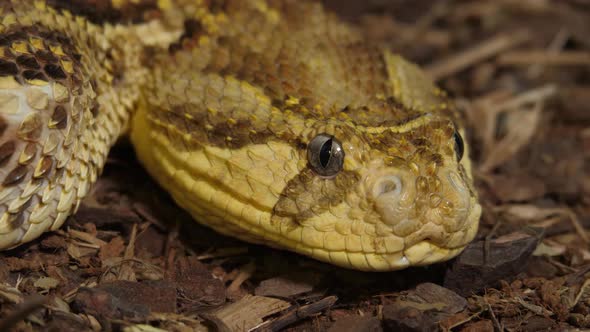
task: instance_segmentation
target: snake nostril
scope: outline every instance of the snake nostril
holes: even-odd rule
[[[402,188],[402,184],[400,178],[396,176],[388,176],[381,179],[374,185],[373,189],[373,193],[374,197],[378,197],[384,194],[393,193],[400,193]]]

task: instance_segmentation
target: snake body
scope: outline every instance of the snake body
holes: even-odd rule
[[[369,44],[355,27],[341,21],[315,1],[285,0],[72,0],[0,0],[0,249],[12,248],[60,227],[68,216],[74,213],[103,168],[109,150],[119,137],[128,133],[140,162],[165,190],[199,222],[218,231],[246,241],[294,251],[338,266],[369,271],[386,271],[447,260],[458,254],[475,236],[481,209],[472,185],[467,147],[462,141],[460,121],[446,94],[435,86],[418,67],[380,47]]]

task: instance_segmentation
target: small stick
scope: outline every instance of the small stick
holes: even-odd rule
[[[238,274],[227,289],[226,290],[227,293],[232,294],[238,291],[241,285],[247,280],[251,278],[254,273],[256,269],[255,263],[251,262],[241,267],[239,270]]]
[[[471,66],[481,61],[491,57],[503,51],[514,47],[530,39],[530,34],[525,30],[521,30],[514,33],[508,34],[500,34],[484,42],[479,45],[459,53],[435,63],[431,64],[425,68],[427,73],[435,80],[447,77]]]
[[[495,106],[494,109],[497,112],[502,111],[506,111],[518,109],[524,105],[534,103],[541,102],[553,96],[557,93],[557,87],[553,84],[546,84],[547,85],[527,91],[520,94],[506,101]]]
[[[507,66],[527,66],[533,64],[560,66],[581,66],[590,65],[590,52],[584,51],[565,51],[557,53],[549,52],[546,50],[528,50],[524,51],[514,51],[508,52],[499,56],[496,62],[500,65]]]

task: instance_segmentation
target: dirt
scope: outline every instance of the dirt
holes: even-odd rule
[[[153,331],[229,330],[292,331],[534,331],[590,328],[590,52],[590,0],[421,1],[330,1],[326,4],[347,20],[360,25],[370,39],[385,45],[418,63],[453,95],[467,125],[476,183],[484,209],[477,238],[458,258],[443,264],[389,273],[363,273],[336,268],[298,255],[240,242],[217,234],[198,225],[152,182],[136,161],[128,142],[117,144],[92,194],[61,229],[23,246],[0,254],[0,331],[71,331],[98,330]]]

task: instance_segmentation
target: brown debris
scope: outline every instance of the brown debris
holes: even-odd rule
[[[492,321],[486,319],[469,324],[459,331],[463,332],[494,332],[494,326]]]
[[[123,252],[125,248],[124,244],[124,240],[120,237],[115,237],[110,241],[101,246],[99,252],[99,258],[103,261],[115,257],[119,257]]]
[[[542,180],[527,173],[521,173],[510,176],[500,174],[502,175],[492,175],[482,178],[490,187],[498,200],[504,202],[519,202],[535,200],[542,197],[548,192],[545,184]]]
[[[194,257],[186,257],[178,259],[170,274],[169,279],[175,283],[179,296],[180,311],[199,309],[205,307],[216,306],[225,302],[225,289],[219,279],[214,278],[208,268]]]
[[[126,296],[124,293],[122,298],[117,297],[118,294],[113,294],[106,290],[98,288],[80,288],[77,293],[72,304],[74,310],[91,314],[91,315],[107,319],[121,319],[123,318],[136,320],[146,318],[149,313],[149,308],[141,303],[136,303],[134,299]]]
[[[271,315],[291,307],[289,303],[281,300],[267,297],[255,296],[249,295],[234,303],[225,306],[206,316],[215,324],[219,331],[249,331],[261,325],[264,318]]]
[[[73,307],[79,312],[86,312],[98,317],[113,319],[129,318],[132,319],[139,319],[147,317],[152,312],[175,312],[176,308],[176,289],[172,283],[160,281],[131,282],[129,281],[115,281],[113,282],[105,283],[96,288],[87,288],[79,290],[73,302]]]
[[[447,289],[432,283],[425,283],[417,286],[415,290],[410,291],[396,300],[393,304],[385,306],[383,310],[383,320],[385,325],[389,330],[402,331],[420,331],[433,330],[437,329],[439,322],[463,310],[467,305],[467,301],[462,297]]]
[[[22,304],[17,307],[13,312],[7,315],[7,316],[0,320],[0,331],[8,331],[13,329],[17,323],[33,313],[42,309],[43,305],[47,300],[45,297],[35,296],[24,300]]]
[[[536,233],[530,234],[518,232],[503,236],[489,242],[483,241],[478,241],[471,244],[464,251],[455,261],[449,269],[445,277],[444,285],[462,295],[468,296],[483,289],[485,287],[490,287],[500,280],[506,278],[512,278],[525,268],[526,262],[537,246],[542,237],[542,231],[530,230]]]
[[[283,298],[296,296],[313,291],[314,286],[318,284],[321,275],[314,273],[303,273],[285,275],[263,280],[254,291],[255,295],[279,297]]]
[[[376,317],[370,316],[349,316],[338,320],[326,331],[331,332],[355,332],[359,331],[370,332],[379,332],[383,331],[380,320]]]

